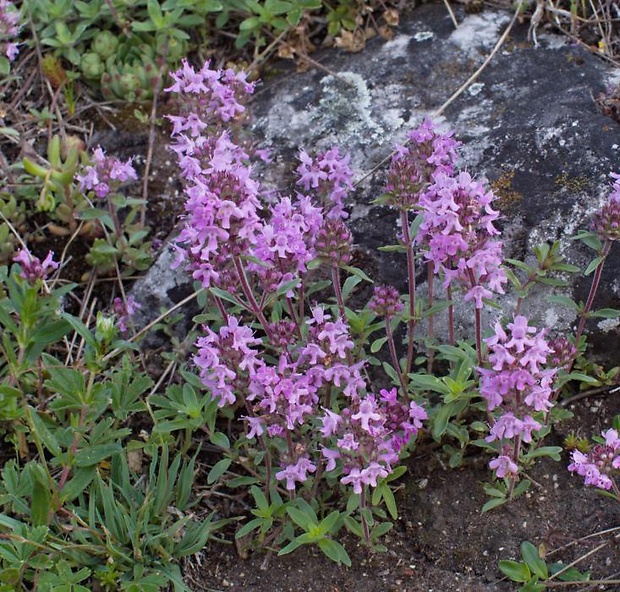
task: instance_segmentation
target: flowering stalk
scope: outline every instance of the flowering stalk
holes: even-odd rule
[[[391,326],[391,322],[395,315],[399,313],[403,310],[403,305],[400,300],[398,291],[391,286],[378,286],[374,288],[373,296],[367,307],[379,316],[384,316],[386,336],[393,366],[398,376],[399,381],[404,399],[407,399],[407,381],[403,373],[397,353]]]
[[[534,435],[545,427],[535,418],[548,417],[547,413],[553,405],[553,383],[559,368],[549,366],[552,351],[545,337],[545,331],[537,331],[524,316],[515,316],[513,322],[507,324],[507,331],[497,322],[494,335],[484,340],[489,350],[488,362],[491,368],[479,367],[480,381],[480,392],[492,417],[489,436],[484,439],[489,443],[496,442],[497,449],[500,454],[488,464],[494,470],[498,478],[509,478],[509,492],[511,496],[519,474],[519,461],[523,443],[530,444]]]
[[[611,248],[613,242],[620,240],[620,174],[610,173],[614,181],[611,192],[606,202],[595,214],[592,221],[592,230],[603,242],[598,255],[598,259],[587,300],[581,313],[578,326],[574,341],[576,349],[572,362],[568,368],[569,372],[576,358],[586,321],[593,305],[595,296],[599,287],[604,265]]]
[[[592,308],[595,296],[598,290],[604,265],[612,245],[612,239],[606,239],[603,245],[603,248],[599,256],[600,260],[595,269],[594,274],[587,299],[583,309],[580,313],[580,318],[576,334],[575,335],[575,343],[578,347],[585,325],[588,315]]]

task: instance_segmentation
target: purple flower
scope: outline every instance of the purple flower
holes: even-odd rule
[[[14,61],[19,51],[17,43],[10,41],[11,38],[18,35],[20,28],[19,26],[20,14],[12,2],[5,0],[0,0],[0,50],[10,61]]]
[[[400,300],[400,295],[397,289],[392,286],[386,285],[381,286],[376,286],[373,291],[373,296],[368,304],[368,308],[375,312],[378,316],[383,316],[392,317],[403,309],[403,304]]]
[[[215,121],[228,122],[244,112],[245,108],[242,104],[254,90],[254,84],[247,82],[245,73],[231,70],[210,70],[210,61],[206,62],[200,71],[197,71],[183,59],[181,68],[170,74],[175,83],[165,91],[184,95],[190,105],[201,110],[197,116],[208,123]]]
[[[370,422],[379,422],[382,420],[382,416],[376,412],[376,402],[373,396],[368,396],[359,402],[358,412],[350,417],[353,419],[360,421],[362,429],[367,431],[371,431]]]
[[[124,163],[114,157],[106,157],[101,147],[97,147],[93,153],[93,158],[94,164],[85,167],[83,174],[77,174],[76,177],[79,183],[81,190],[93,190],[100,199],[104,198],[109,194],[117,191],[124,182],[132,180],[137,180],[137,174],[131,163],[131,158]]]
[[[397,146],[387,176],[385,191],[388,197],[388,204],[402,210],[410,210],[418,204],[437,174],[443,173],[451,176],[457,155],[456,150],[459,143],[452,138],[452,134],[439,131],[438,126],[429,119],[425,119],[418,128],[411,131],[407,136],[407,144]]]
[[[417,244],[429,247],[424,256],[432,263],[435,273],[444,275],[444,287],[459,285],[466,289],[465,301],[474,300],[476,308],[482,308],[484,298],[491,298],[493,293],[504,293],[503,286],[508,280],[501,266],[503,259],[501,242],[493,239],[499,232],[493,224],[499,215],[491,206],[496,197],[480,183],[473,180],[469,174],[462,172],[454,177],[439,171],[433,178],[433,182],[420,198],[419,203],[425,215],[416,239]]]
[[[362,487],[365,483],[364,476],[359,468],[355,467],[350,470],[349,474],[341,478],[341,483],[346,484],[353,484],[353,490],[355,494],[362,494]]]
[[[316,466],[307,457],[303,456],[298,459],[296,463],[288,465],[282,470],[275,474],[276,479],[282,481],[286,481],[286,489],[290,491],[295,490],[295,482],[304,483],[308,477],[307,473],[312,473],[316,471]]]
[[[614,241],[620,239],[620,175],[611,172],[611,175],[615,180],[610,194],[606,203],[593,215],[592,228],[601,238]]]
[[[586,454],[575,449],[571,454],[572,463],[568,467],[568,471],[575,472],[584,478],[584,482],[586,486],[593,486],[601,489],[608,490],[614,486],[614,478],[620,469],[620,440],[618,433],[615,429],[609,429],[602,434],[604,440],[604,444],[597,444]]]
[[[250,328],[240,324],[238,319],[231,315],[217,333],[205,326],[206,335],[197,340],[198,353],[192,359],[200,371],[200,378],[204,385],[211,390],[211,396],[217,400],[220,407],[227,404],[232,405],[236,403],[236,392],[240,389],[247,390],[249,377],[255,374],[265,365],[258,357],[258,352],[251,347],[261,343],[260,339],[254,338]]]
[[[20,277],[33,285],[39,280],[43,280],[47,279],[52,271],[56,270],[59,266],[58,262],[53,261],[54,252],[50,251],[42,263],[39,258],[32,255],[26,248],[22,248],[13,259],[13,261],[19,263],[21,268]]]
[[[495,324],[495,334],[485,339],[489,352],[488,360],[492,368],[478,368],[480,379],[480,394],[486,402],[489,411],[498,410],[486,440],[490,442],[497,441],[500,447],[504,445],[506,441],[518,438],[525,443],[532,442],[532,434],[540,431],[544,426],[532,417],[533,412],[547,413],[553,406],[554,381],[559,368],[546,368],[551,351],[545,337],[545,331],[539,331],[529,323],[526,317],[518,315],[507,325],[507,331],[498,323]]]
[[[507,455],[502,455],[490,461],[489,468],[495,471],[498,478],[503,478],[507,476],[513,478],[517,476],[518,472],[518,467]]]
[[[134,297],[131,295],[124,300],[118,297],[114,299],[113,304],[114,311],[117,316],[118,329],[122,332],[127,331],[128,327],[127,323],[128,323],[135,312],[141,308],[141,304],[136,301]]]
[[[337,147],[333,147],[326,152],[319,153],[314,160],[304,150],[300,151],[299,159],[301,164],[296,168],[299,176],[297,183],[303,187],[306,192],[312,190],[317,195],[319,202],[325,209],[325,214],[328,219],[346,219],[348,215],[344,209],[344,200],[347,194],[353,187],[352,178],[353,174],[349,167],[350,155],[341,155]]]

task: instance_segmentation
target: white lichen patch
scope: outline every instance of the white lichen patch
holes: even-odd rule
[[[480,50],[487,51],[492,49],[499,37],[500,28],[511,19],[506,13],[487,11],[481,14],[469,15],[461,22],[459,26],[450,36],[449,40],[456,45],[466,54],[470,57],[480,56]]]
[[[598,322],[597,325],[598,329],[604,333],[607,333],[618,328],[620,325],[620,319],[616,318],[611,319],[604,319]]]
[[[408,48],[411,38],[409,35],[399,34],[392,39],[385,42],[381,48],[380,53],[388,53],[391,58],[400,57],[404,57],[408,55]]]
[[[423,31],[416,33],[413,35],[413,39],[417,42],[421,42],[433,39],[434,35],[435,34],[431,31]]]
[[[476,96],[481,93],[485,85],[484,83],[473,83],[468,87],[467,92],[472,97]]]
[[[310,118],[315,124],[319,123],[327,131],[337,135],[341,142],[347,142],[353,138],[361,145],[381,143],[385,137],[385,130],[380,124],[373,120],[371,113],[372,104],[370,93],[365,80],[361,75],[353,72],[338,72],[338,79],[331,75],[326,76],[321,79],[323,91],[318,107],[310,111]]]

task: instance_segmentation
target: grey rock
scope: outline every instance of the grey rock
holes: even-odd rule
[[[261,84],[252,103],[254,134],[274,152],[274,163],[256,172],[265,186],[291,191],[298,149],[325,149],[335,144],[350,152],[351,163],[361,180],[350,200],[351,224],[359,250],[371,258],[381,281],[405,287],[405,266],[402,257],[376,251],[377,247],[395,241],[396,217],[390,209],[372,204],[381,191],[385,166],[378,168],[404,134],[434,112],[469,78],[490,52],[510,18],[508,13],[489,12],[466,16],[456,31],[442,4],[421,5],[406,18],[392,41],[372,40],[361,54],[352,54],[331,50],[316,57],[326,69],[297,74],[285,63],[285,72]],[[457,138],[463,142],[461,167],[477,177],[500,182],[505,191],[500,192],[506,256],[522,259],[531,255],[534,245],[559,239],[564,241],[563,251],[569,262],[585,267],[594,254],[568,238],[580,229],[587,229],[590,217],[609,193],[611,171],[620,171],[620,126],[599,112],[593,98],[619,79],[618,71],[581,48],[565,44],[565,38],[539,34],[540,47],[534,49],[524,42],[527,30],[518,26],[510,39],[473,84],[444,111],[445,127],[455,129]],[[189,280],[160,262],[137,288],[138,293],[151,297],[151,310],[170,304],[171,284],[177,292]],[[568,330],[576,319],[570,311],[548,303],[549,287],[535,291],[523,310],[539,326],[548,326],[559,332]],[[620,245],[611,251],[596,306],[620,306]],[[588,327],[597,334],[599,348],[607,349],[608,338],[618,339],[617,325],[609,322]],[[568,293],[581,300],[586,298],[590,279],[572,280]],[[458,316],[462,335],[471,335],[472,310],[465,306]],[[500,301],[505,315],[513,309],[516,296],[509,294]]]

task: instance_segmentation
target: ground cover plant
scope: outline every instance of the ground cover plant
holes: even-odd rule
[[[347,155],[336,148],[315,155],[309,147],[298,154],[296,185],[267,194],[253,175],[253,162],[270,160],[243,128],[246,104],[255,86],[242,71],[183,61],[166,90],[170,97],[171,146],[186,201],[183,231],[176,242],[178,260],[193,276],[201,307],[189,359],[180,350],[169,355],[172,378],[148,376],[137,342],[144,333],[133,328],[132,316],[139,305],[125,291],[125,277],[148,266],[151,255],[143,201],[126,197],[126,186],[138,177],[133,164],[59,135],[49,137],[45,164],[31,154],[11,165],[17,183],[7,183],[2,219],[11,236],[2,273],[0,419],[6,444],[0,481],[2,589],[81,590],[128,590],[187,589],[179,564],[231,529],[241,551],[268,549],[283,556],[305,545],[314,545],[334,563],[352,565],[343,540],[347,531],[376,553],[399,515],[394,490],[404,472],[403,462],[424,439],[443,447],[449,467],[459,467],[471,446],[488,451],[487,512],[518,498],[531,486],[530,469],[542,456],[559,460],[561,448],[544,442],[553,425],[569,415],[558,403],[569,381],[598,384],[602,377],[589,375],[583,331],[587,318],[617,316],[616,310],[592,308],[604,264],[619,236],[620,182],[614,175],[608,199],[588,230],[577,235],[595,254],[585,273],[594,277],[587,302],[556,301],[576,309],[580,322],[571,340],[556,335],[520,313],[521,301],[536,282],[561,285],[561,274],[581,272],[561,259],[558,243],[537,248],[534,265],[504,258],[494,195],[483,182],[454,167],[459,145],[452,134],[426,119],[396,149],[386,173],[385,193],[376,198],[396,210],[400,219],[400,243],[383,247],[401,253],[410,291],[401,295],[391,286],[375,286],[369,303],[354,303],[355,288],[373,279],[352,264],[345,195],[354,188]],[[18,228],[31,205],[55,234],[88,243],[87,263],[99,274],[113,276],[119,294],[107,305],[87,307],[75,295],[79,287],[63,278],[64,257],[25,240]],[[569,469],[618,499],[619,442],[617,422],[591,445],[577,442]],[[523,562],[505,561],[498,567],[526,590],[543,590],[548,579],[586,580],[590,575],[545,562],[533,544],[522,544]],[[243,520],[205,511],[199,491],[245,500]],[[474,335],[457,335],[454,302],[459,298],[468,303],[475,321]],[[494,309],[494,297],[511,289],[520,294],[516,311]],[[433,286],[424,300],[415,283],[418,266],[426,266]],[[197,461],[207,452],[211,466],[204,483],[195,479]],[[8,35],[16,36],[14,17],[8,16]],[[6,58],[16,57],[10,40]],[[442,333],[438,314],[447,318]]]

